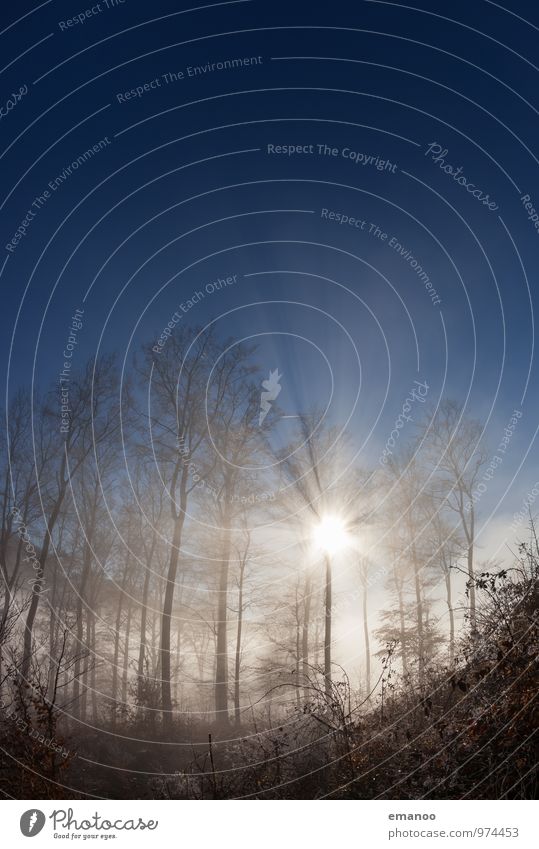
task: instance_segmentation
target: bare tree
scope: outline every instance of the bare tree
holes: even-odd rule
[[[258,425],[259,403],[259,393],[252,381],[252,375],[256,370],[250,361],[253,350],[241,345],[237,345],[223,353],[209,391],[215,413],[212,441],[215,452],[212,472],[208,479],[212,481],[219,530],[221,537],[221,551],[217,597],[215,687],[215,710],[216,720],[226,724],[229,718],[228,709],[228,590],[232,539],[237,533],[232,524],[244,511],[244,505],[252,479],[250,468],[265,447],[263,432]]]
[[[425,502],[429,497],[427,490],[427,476],[413,450],[404,450],[400,456],[394,455],[385,467],[388,491],[387,502],[390,508],[391,522],[390,535],[393,547],[398,539],[400,547],[399,564],[401,569],[408,563],[411,569],[415,598],[415,612],[417,643],[418,677],[420,686],[424,686],[425,676],[426,648],[426,605],[424,596],[425,564],[421,543],[422,537],[428,524],[425,520]],[[398,522],[393,518],[399,516]]]
[[[144,376],[151,383],[153,394],[148,444],[152,446],[167,488],[172,529],[162,611],[160,648],[162,713],[164,726],[170,729],[172,722],[171,657],[171,621],[177,575],[189,497],[202,478],[199,458],[207,438],[206,409],[206,385],[215,349],[211,333],[198,334],[183,330],[168,339],[165,349],[157,354],[147,347]]]
[[[34,623],[43,586],[43,580],[50,547],[53,542],[53,534],[69,485],[93,449],[110,437],[118,427],[118,418],[114,404],[117,383],[113,357],[104,357],[98,360],[90,360],[82,374],[71,379],[69,401],[71,412],[67,435],[60,432],[60,404],[58,390],[51,392],[38,412],[37,426],[34,430],[34,459],[45,528],[35,571],[35,576],[26,620],[21,675],[25,680],[28,676],[30,660],[32,653],[32,638]]]
[[[466,542],[470,624],[472,632],[476,632],[476,599],[474,561],[474,554],[476,527],[475,491],[480,479],[483,468],[488,459],[486,449],[482,444],[483,427],[479,421],[467,417],[461,404],[451,400],[444,400],[440,404],[432,421],[425,426],[424,436],[441,481],[440,496],[458,516]]]
[[[147,667],[147,644],[148,640],[147,627],[149,596],[152,574],[159,571],[157,564],[160,546],[159,541],[160,535],[165,535],[165,492],[161,482],[153,467],[144,461],[138,464],[135,472],[133,485],[138,504],[144,506],[144,514],[141,518],[142,522],[140,529],[139,539],[144,561],[144,575],[140,605],[141,610],[140,619],[140,636],[137,669],[137,695],[139,706],[143,703],[143,690],[145,683],[145,671]]]
[[[31,408],[29,395],[21,389],[15,396],[6,414],[7,420],[6,430],[0,430],[0,455],[2,464],[0,492],[1,505],[0,550],[0,574],[2,582],[3,601],[0,616],[0,681],[2,677],[2,646],[6,641],[8,632],[22,613],[22,606],[15,604],[16,595],[21,588],[20,573],[23,562],[30,559],[28,553],[32,550],[30,529],[39,514],[36,496],[37,488],[31,460]]]
[[[251,533],[246,527],[243,544],[236,549],[236,555],[238,566],[237,584],[238,588],[237,613],[236,639],[235,652],[234,675],[234,717],[236,725],[240,725],[241,719],[240,682],[241,671],[243,616],[247,605],[244,597],[245,581],[245,575],[250,553],[251,539]]]
[[[287,484],[285,495],[281,500],[285,513],[298,527],[300,540],[308,544],[312,543],[313,530],[326,516],[336,514],[342,517],[342,523],[350,529],[357,529],[365,518],[363,496],[355,487],[361,477],[350,471],[350,455],[347,435],[335,428],[325,426],[323,418],[319,413],[298,416],[299,427],[295,442],[278,454]],[[332,565],[329,553],[324,551],[324,674],[328,699],[332,689],[332,636],[333,602]]]
[[[365,689],[368,698],[371,692],[371,659],[370,636],[368,614],[369,561],[367,557],[362,557],[360,561],[360,577],[362,589],[362,613],[364,641],[365,663]]]
[[[449,625],[449,661],[452,666],[455,658],[455,614],[452,591],[452,576],[460,559],[467,556],[466,546],[458,530],[445,521],[437,509],[430,522],[429,534],[433,551],[432,558],[439,567],[442,573],[445,586]]]

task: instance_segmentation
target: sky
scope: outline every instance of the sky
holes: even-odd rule
[[[348,426],[361,465],[375,466],[407,398],[418,383],[427,387],[425,399],[417,400],[401,438],[410,439],[423,409],[451,396],[463,402],[466,413],[486,422],[485,443],[493,457],[515,410],[521,415],[480,505],[480,547],[485,557],[505,550],[513,514],[522,510],[538,476],[536,431],[539,414],[534,336],[539,228],[537,67],[533,63],[539,25],[535,3],[442,2],[264,3],[252,0],[206,4],[104,0],[94,5],[45,1],[3,9],[0,130],[1,194],[2,379],[6,404],[18,387],[59,381],[75,314],[77,321],[69,359],[76,368],[97,351],[116,351],[127,363],[142,341],[155,344],[174,314],[196,328],[213,322],[222,339],[255,343],[262,375],[276,368],[282,376],[279,404],[286,417],[311,406],[325,409],[330,421]]]

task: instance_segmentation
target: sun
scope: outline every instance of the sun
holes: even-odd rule
[[[335,554],[347,546],[350,542],[345,523],[338,516],[328,515],[323,517],[313,530],[313,539],[315,546],[329,554]]]

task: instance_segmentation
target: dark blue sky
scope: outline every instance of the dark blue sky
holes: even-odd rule
[[[528,218],[539,205],[538,11],[534,2],[512,2],[509,12],[495,2],[339,3],[230,2],[189,11],[191,4],[102,0],[86,18],[87,4],[43,3],[4,7],[2,28],[1,121],[2,336],[3,380],[8,398],[17,385],[52,380],[60,369],[74,309],[84,309],[83,327],[77,332],[76,366],[99,347],[125,354],[144,340],[156,340],[174,312],[196,292],[203,292],[181,320],[198,326],[215,319],[224,338],[257,337],[262,371],[279,368],[283,375],[280,404],[289,416],[309,404],[328,405],[335,421],[348,421],[365,463],[374,462],[415,379],[427,380],[433,404],[443,393],[465,400],[471,414],[491,417],[488,435],[495,447],[515,406],[524,412],[498,479],[504,486],[530,449],[524,468],[500,510],[516,510],[536,476],[537,374],[532,352],[539,232]],[[492,210],[440,166],[449,165],[497,206]],[[323,209],[366,223],[357,227],[331,220]],[[235,274],[235,283],[208,293],[206,285]],[[268,146],[302,146],[302,153],[268,153]],[[441,302],[435,304],[416,266],[420,265]],[[427,150],[434,143],[447,152],[438,163]],[[6,248],[21,225],[26,231],[12,250]],[[236,59],[251,60],[240,67],[216,67]],[[318,144],[336,150],[336,155],[319,153]]]

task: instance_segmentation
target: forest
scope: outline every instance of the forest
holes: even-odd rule
[[[303,799],[360,799],[533,798],[538,789],[536,763],[539,548],[531,505],[507,532],[507,545],[501,559],[485,560],[478,537],[486,491],[496,484],[495,446],[486,445],[483,422],[470,416],[459,399],[445,397],[434,406],[421,379],[403,387],[404,405],[378,456],[362,449],[362,435],[316,408],[283,413],[278,396],[287,368],[259,361],[257,349],[181,323],[156,347],[151,340],[126,361],[105,353],[46,389],[20,387],[5,412],[1,457],[0,612],[0,790],[6,798]]]

